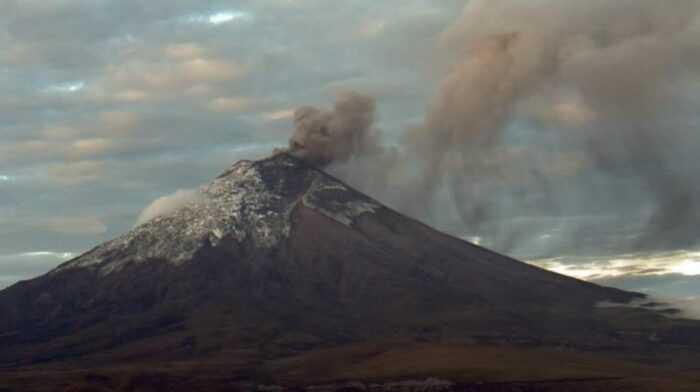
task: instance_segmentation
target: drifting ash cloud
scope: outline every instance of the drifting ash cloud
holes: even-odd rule
[[[378,174],[396,179],[389,190],[383,182],[353,184],[413,215],[429,219],[442,228],[450,209],[457,210],[469,232],[479,233],[483,225],[503,216],[504,210],[514,217],[554,214],[563,211],[618,213],[622,221],[639,221],[633,235],[623,241],[612,237],[603,247],[611,251],[665,249],[676,249],[696,244],[700,213],[694,206],[700,201],[700,168],[693,158],[700,148],[696,102],[700,89],[696,79],[700,71],[700,3],[693,0],[671,0],[661,4],[655,0],[590,0],[540,0],[526,3],[516,0],[469,0],[458,20],[443,33],[442,44],[450,71],[429,104],[422,122],[404,131],[399,165],[353,165],[343,171],[347,176],[364,179]],[[302,107],[295,115],[297,128],[290,142],[290,152],[321,166],[362,156],[375,162],[396,162],[397,156],[393,150],[391,160],[380,156],[388,150],[368,147],[380,144],[371,130],[375,102],[354,92],[341,95],[332,111]],[[505,252],[541,233],[526,225],[527,229],[505,227],[490,234],[496,248]],[[557,229],[579,239],[594,234],[595,226],[575,227],[562,216]],[[562,246],[577,247],[572,242],[561,241]],[[524,200],[536,193],[536,200]]]
[[[345,162],[354,155],[362,155],[377,145],[379,141],[372,133],[372,126],[375,120],[376,104],[372,97],[354,92],[349,91],[338,93],[333,110],[328,110],[311,107],[303,107],[296,110],[294,114],[295,131],[289,141],[288,152],[315,165],[323,167],[335,162]]]
[[[197,190],[189,189],[179,190],[172,194],[158,198],[148,205],[139,215],[136,222],[137,226],[162,216],[170,215],[186,207],[209,202],[209,198]]]

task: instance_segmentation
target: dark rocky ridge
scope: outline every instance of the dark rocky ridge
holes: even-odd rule
[[[237,163],[200,190],[209,200],[143,224],[121,237],[101,245],[41,277],[20,283],[0,292],[0,364],[10,365],[67,361],[110,363],[137,361],[173,361],[196,358],[234,358],[245,363],[240,368],[254,369],[262,362],[319,348],[370,341],[400,339],[419,340],[472,339],[489,342],[593,348],[652,344],[665,335],[675,343],[694,343],[698,326],[694,321],[668,319],[648,309],[598,308],[602,301],[623,303],[643,299],[642,295],[599,286],[530,266],[437,231],[388,208],[317,169],[283,153],[261,161]],[[690,337],[679,339],[673,328],[679,328]]]

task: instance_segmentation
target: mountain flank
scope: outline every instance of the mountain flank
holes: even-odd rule
[[[170,214],[150,220],[35,279],[21,282],[0,292],[0,375],[18,390],[36,376],[67,387],[75,382],[111,390],[130,390],[128,385],[165,386],[192,384],[190,389],[217,390],[255,389],[265,384],[299,388],[316,384],[342,388],[340,382],[380,383],[443,376],[450,382],[435,387],[456,390],[511,390],[507,389],[467,389],[469,382],[492,382],[495,388],[509,388],[506,383],[585,379],[582,385],[630,383],[630,374],[642,369],[655,380],[662,379],[664,365],[687,375],[690,386],[698,372],[697,347],[700,342],[700,323],[655,311],[643,295],[595,285],[534,267],[437,231],[387,207],[320,170],[284,152],[263,160],[237,162],[199,190],[201,200]],[[601,308],[602,302],[621,305]]]

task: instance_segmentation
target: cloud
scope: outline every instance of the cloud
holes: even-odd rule
[[[128,147],[125,143],[103,138],[92,138],[88,139],[81,139],[75,140],[65,146],[62,154],[65,159],[69,161],[77,161],[96,157],[107,153],[119,151]]]
[[[278,110],[267,112],[263,114],[263,118],[267,121],[277,121],[290,119],[294,117],[294,109],[281,109]]]
[[[211,49],[203,45],[197,43],[188,42],[184,43],[178,43],[169,45],[164,48],[165,55],[171,58],[178,59],[185,59],[198,58],[206,55],[211,52]]]
[[[105,134],[115,136],[132,134],[140,129],[145,124],[145,118],[143,114],[119,110],[108,110],[100,113],[94,126],[90,126],[99,134]]]
[[[108,231],[101,217],[94,215],[54,216],[32,217],[28,219],[15,215],[8,215],[0,216],[0,224],[11,226],[23,226],[30,231],[34,231],[38,238],[40,237],[39,232],[44,232],[48,231],[54,238],[56,233],[60,234],[75,235],[91,235],[102,234]],[[21,253],[32,256],[42,256],[41,252],[29,251]]]
[[[595,283],[607,286],[617,287],[625,290],[671,296],[677,298],[687,298],[698,297],[698,288],[700,284],[700,276],[696,275],[685,275],[677,273],[666,273],[664,270],[646,274],[636,274],[632,272],[618,276],[602,277],[590,280]]]
[[[19,280],[33,277],[47,272],[61,263],[77,255],[69,252],[46,251],[30,251],[13,254],[0,254],[0,290]]]
[[[249,12],[243,11],[234,10],[232,11],[222,11],[209,15],[206,19],[207,22],[214,25],[218,25],[231,22],[237,20],[244,20],[252,18],[252,16]]]
[[[94,161],[86,160],[68,163],[60,163],[50,164],[46,166],[46,173],[50,176],[50,180],[54,183],[62,187],[74,187],[97,181],[101,179],[106,180],[106,169],[102,163]]]
[[[107,228],[103,222],[98,218],[94,216],[82,216],[80,217],[51,217],[47,219],[47,226],[52,230],[59,233],[82,235],[83,234],[99,234],[107,232]]]
[[[36,162],[44,160],[61,160],[65,162],[74,162],[87,160],[115,153],[124,152],[144,143],[144,137],[137,138],[132,134],[144,124],[144,119],[140,114],[117,111],[106,111],[98,114],[92,123],[67,125],[53,125],[45,126],[36,131],[33,139],[10,144],[1,149],[2,153],[0,160],[7,163],[28,162]]]
[[[208,198],[197,190],[179,190],[170,195],[161,197],[155,200],[142,211],[137,218],[136,225],[139,225],[147,222],[159,217],[169,215],[189,206],[208,202]]]
[[[60,125],[50,125],[43,128],[39,132],[42,137],[46,139],[57,141],[62,141],[69,140],[73,138],[77,135],[77,130],[72,127]]]
[[[74,93],[78,92],[82,90],[86,87],[84,81],[73,81],[75,82],[70,82],[53,85],[47,88],[46,91],[50,93],[60,93],[58,94],[67,93]]]
[[[689,299],[681,299],[671,300],[670,303],[671,305],[680,309],[683,315],[681,316],[696,319],[700,319],[700,298],[691,298]]]
[[[206,109],[214,113],[235,113],[242,112],[261,107],[261,102],[253,99],[245,98],[220,97],[208,101],[206,105],[205,104]]]
[[[382,32],[386,28],[387,24],[386,20],[378,19],[370,20],[362,24],[359,29],[359,35],[366,38],[370,38]]]
[[[668,317],[677,318],[700,319],[700,298],[686,298],[676,297],[664,294],[650,293],[647,292],[647,298],[640,300],[633,300],[632,302],[624,304],[604,301],[598,304],[599,307],[617,307],[651,309],[658,311],[672,311],[672,313],[667,312],[664,314]]]
[[[218,86],[238,80],[248,71],[246,67],[237,62],[227,59],[220,59],[204,56],[196,56],[194,52],[188,53],[184,48],[176,49],[165,47],[164,52],[153,54],[134,54],[123,60],[121,64],[116,64],[108,69],[96,84],[96,89],[91,94],[97,100],[136,101],[158,99],[171,99],[176,97],[169,94],[175,94],[179,91],[210,85]],[[162,56],[173,55],[174,50],[179,50],[176,57],[167,58]]]

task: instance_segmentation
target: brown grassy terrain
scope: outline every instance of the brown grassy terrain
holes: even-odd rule
[[[541,348],[481,346],[468,343],[447,343],[443,344],[411,343],[388,346],[375,346],[367,345],[338,348],[290,358],[276,363],[273,372],[279,382],[286,385],[304,385],[311,380],[329,382],[360,380],[372,382],[386,382],[391,380],[420,379],[431,377],[453,381],[493,383],[576,379],[580,380],[617,379],[628,381],[639,380],[644,383],[667,382],[670,376],[677,386],[700,387],[700,363],[690,360],[698,354],[688,353],[681,355],[677,353],[657,354],[653,356],[642,353],[623,355],[598,352],[585,352],[560,348]]]
[[[254,366],[234,353],[204,360],[176,361],[165,363],[127,363],[109,366],[91,366],[86,363],[37,366],[0,372],[0,391],[212,391],[257,390],[260,385],[305,389],[313,385],[319,391],[366,389],[375,383],[374,390],[488,391],[700,391],[700,353],[691,351],[665,350],[654,352],[616,353],[592,352],[552,347],[548,348],[489,346],[463,342],[428,343],[402,342],[353,345],[311,352],[282,359],[265,361]],[[449,385],[425,383],[429,379],[450,381]]]

